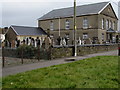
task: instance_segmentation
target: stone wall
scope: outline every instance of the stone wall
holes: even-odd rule
[[[73,52],[72,54],[72,48],[66,47],[67,48],[62,47],[64,48],[51,48],[51,59],[61,58],[65,57],[69,57],[72,56]]]
[[[17,53],[16,49],[6,48],[4,48],[4,56],[7,57],[17,57]]]
[[[73,48],[75,47],[71,46],[61,47],[60,46],[56,47],[57,46],[53,47],[49,50],[44,52],[42,50],[42,54],[40,51],[40,55],[43,55],[41,56],[43,57],[40,56],[40,58],[45,59],[46,57],[47,61],[49,59],[54,59],[58,58],[69,57],[73,56],[74,52],[73,54]],[[112,45],[82,45],[77,47],[77,56],[81,56],[85,55],[90,54],[101,52],[113,50],[117,50],[118,49],[118,45],[116,44]],[[16,49],[6,49],[5,47],[4,52],[4,56],[7,57],[17,57],[17,53]]]
[[[86,45],[78,46],[77,49],[77,56],[81,56],[89,54],[97,53],[107,51],[113,50],[117,50],[118,49],[118,45],[117,44],[114,44],[110,45]],[[55,47],[51,49],[51,59],[61,58],[65,57],[69,57],[73,55],[73,46],[71,47]]]

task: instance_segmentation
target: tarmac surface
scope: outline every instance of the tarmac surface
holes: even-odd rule
[[[9,75],[13,75],[18,73],[32,70],[40,68],[47,67],[54,65],[62,64],[74,62],[74,60],[77,61],[77,60],[81,60],[92,57],[99,56],[109,56],[107,55],[117,56],[118,54],[118,50],[113,50],[115,51],[111,51],[99,53],[91,54],[83,56],[71,57],[63,58],[52,60],[41,62],[29,64],[25,64],[17,66],[12,67],[8,67],[2,68],[2,76],[4,77]]]

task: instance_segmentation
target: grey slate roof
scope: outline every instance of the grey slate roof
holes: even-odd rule
[[[112,29],[110,28],[106,31],[109,32],[116,32]]]
[[[77,6],[76,11],[76,15],[78,16],[87,15],[94,14],[98,14],[98,12],[102,10],[109,2],[100,2],[102,3],[89,4],[87,5]],[[73,9],[75,8],[71,7],[69,8],[65,8],[53,10],[50,12],[46,14],[37,20],[51,19],[54,18],[65,17],[69,17],[73,16]]]
[[[31,27],[21,26],[12,26],[9,28],[12,28],[15,32],[17,35],[33,35],[31,36],[38,35],[47,35],[47,34],[43,29],[39,27],[40,28],[35,27]]]

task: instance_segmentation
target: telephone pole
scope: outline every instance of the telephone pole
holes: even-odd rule
[[[74,0],[74,56],[77,56],[77,49],[76,36],[76,28],[77,30],[76,25],[76,0]]]

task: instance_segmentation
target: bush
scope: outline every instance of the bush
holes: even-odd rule
[[[17,48],[18,57],[21,57],[22,53],[23,50],[23,58],[29,58],[30,59],[34,57],[35,55],[36,48],[30,45],[31,46],[25,45],[21,45],[21,46]]]

